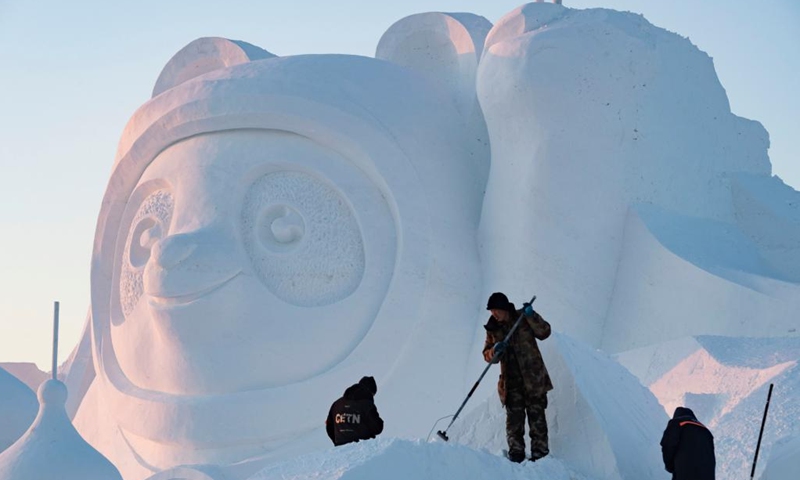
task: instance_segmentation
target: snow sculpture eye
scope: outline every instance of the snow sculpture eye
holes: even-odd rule
[[[349,203],[338,190],[324,180],[310,174],[296,171],[282,171],[264,175],[253,183],[246,195],[242,215],[243,242],[258,277],[275,296],[290,304],[306,307],[327,305],[346,298],[356,290],[364,274],[365,257],[362,233]]]
[[[122,266],[120,278],[120,303],[123,313],[126,317],[132,312],[143,293],[143,269],[149,259],[152,246],[167,234],[174,206],[174,200],[172,195],[168,190],[160,189],[149,194],[140,205],[131,223],[125,246],[125,250],[122,259]]]

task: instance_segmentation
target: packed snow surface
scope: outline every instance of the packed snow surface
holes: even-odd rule
[[[495,478],[518,480],[592,480],[586,477],[571,471],[561,462],[556,459],[547,457],[536,462],[527,461],[520,464],[515,464],[502,457],[456,444],[437,441],[430,443],[397,439],[378,439],[346,445],[329,451],[304,456],[264,469],[249,480],[476,480]]]

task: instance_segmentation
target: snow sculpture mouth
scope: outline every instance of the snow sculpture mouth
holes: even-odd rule
[[[160,308],[165,308],[181,306],[191,303],[201,298],[209,295],[222,288],[237,276],[241,272],[236,273],[225,279],[209,287],[203,288],[193,293],[179,294],[175,294],[171,295],[167,294],[160,295],[156,293],[150,293],[148,300],[153,307]]]

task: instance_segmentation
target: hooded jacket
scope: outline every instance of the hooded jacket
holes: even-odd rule
[[[672,474],[672,480],[715,480],[715,457],[713,436],[709,430],[697,420],[692,410],[684,407],[677,407],[664,432],[661,442],[663,459],[666,470]]]
[[[341,445],[362,440],[374,438],[383,431],[383,422],[374,403],[373,397],[377,389],[375,381],[372,377],[364,377],[359,383],[352,385],[345,390],[344,395],[332,404],[326,422],[326,432],[336,447]]]

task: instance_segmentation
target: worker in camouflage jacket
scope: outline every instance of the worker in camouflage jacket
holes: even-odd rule
[[[525,304],[523,310],[517,310],[503,293],[497,292],[491,295],[486,306],[493,313],[485,326],[486,338],[483,350],[484,359],[488,362],[501,363],[501,369],[498,390],[501,402],[506,407],[506,427],[509,459],[519,463],[525,459],[525,442],[524,438],[525,420],[527,414],[531,443],[531,460],[536,460],[549,454],[548,433],[545,412],[547,405],[547,392],[554,389],[536,341],[548,338],[551,333],[551,327],[529,304]],[[520,315],[525,315],[519,326],[506,344],[505,338]]]

